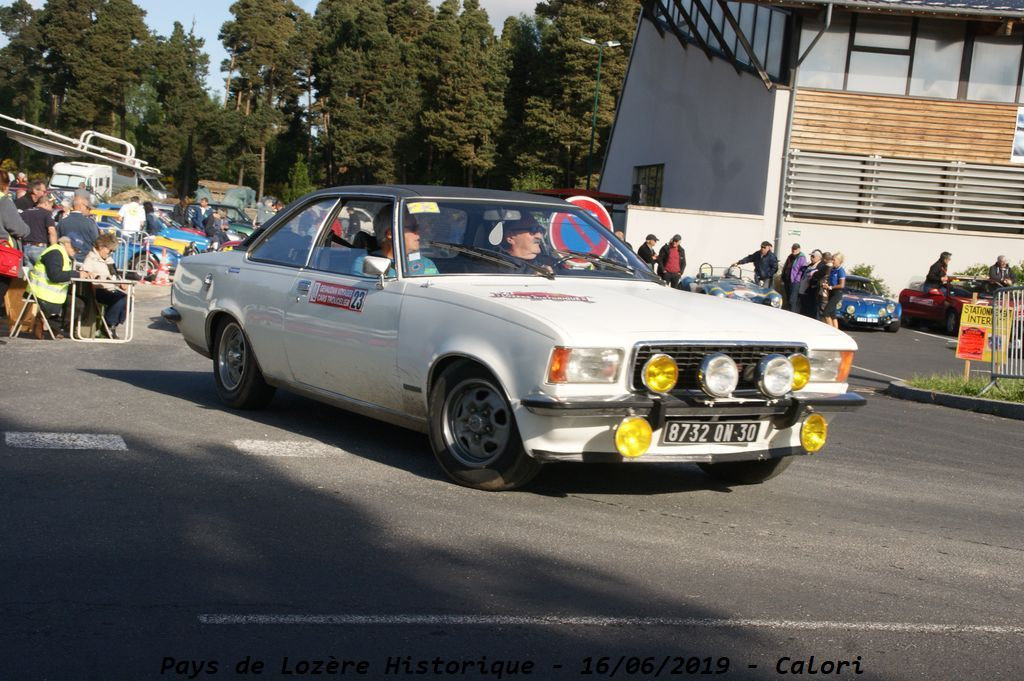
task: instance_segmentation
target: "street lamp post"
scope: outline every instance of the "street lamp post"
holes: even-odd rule
[[[591,186],[592,166],[592,159],[596,127],[596,120],[598,108],[600,79],[603,54],[603,50],[606,48],[618,47],[622,44],[618,41],[606,41],[602,43],[597,43],[595,39],[582,37],[580,40],[589,45],[598,47],[599,51],[599,55],[596,78],[589,147],[587,159],[587,174],[586,189],[590,190]]]

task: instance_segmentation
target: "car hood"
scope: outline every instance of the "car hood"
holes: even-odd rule
[[[893,302],[882,297],[874,294],[855,292],[849,292],[844,294],[844,299],[855,301],[861,303],[884,305]]]
[[[591,346],[617,346],[645,341],[726,341],[803,342],[813,349],[856,349],[856,343],[848,335],[813,319],[771,307],[752,305],[739,299],[727,299],[691,293],[651,283],[636,281],[558,278],[551,281],[535,278],[509,277],[506,282],[491,278],[434,278],[429,287],[429,296],[546,332],[564,343]]]

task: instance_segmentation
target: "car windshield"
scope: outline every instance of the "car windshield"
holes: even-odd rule
[[[992,292],[986,280],[964,279],[952,279],[950,283],[950,295],[957,297],[963,297],[967,298],[972,297],[975,292],[982,298],[992,298]]]
[[[57,173],[53,175],[49,184],[54,187],[71,188],[77,188],[80,184],[85,182],[85,178],[81,176]]]
[[[735,279],[744,281],[750,283],[754,283],[753,270],[749,270],[740,266],[720,267],[714,267],[707,263],[703,263],[699,268],[696,277],[698,281],[717,279]]]
[[[858,292],[873,295],[880,295],[874,283],[870,281],[854,280],[848,278],[845,284],[845,288],[851,292]]]
[[[400,229],[402,233],[406,276],[485,274],[521,276],[625,278],[629,279],[658,280],[645,264],[587,211],[568,204],[537,204],[459,199],[417,199],[404,201]]]

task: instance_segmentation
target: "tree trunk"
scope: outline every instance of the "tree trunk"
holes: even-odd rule
[[[306,160],[307,166],[312,166],[312,148],[313,144],[312,131],[312,119],[313,115],[312,106],[312,80],[307,77],[307,139]]]
[[[237,185],[242,186],[244,178],[244,162],[240,162],[238,176]]]
[[[233,71],[235,63],[235,55],[232,53],[230,57],[229,66],[225,83],[225,104],[230,94],[230,86],[233,74]],[[236,108],[237,111],[237,105]]]
[[[265,169],[266,159],[266,144],[262,143],[260,147],[260,156],[258,178],[258,185],[257,198],[262,199],[264,192]]]
[[[190,130],[187,141],[187,146],[184,160],[183,175],[179,187],[179,198],[187,197],[191,182],[194,134],[194,130]]]

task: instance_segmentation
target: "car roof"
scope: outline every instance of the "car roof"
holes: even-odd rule
[[[847,275],[847,281],[863,283],[870,283],[871,280],[867,277],[862,276],[858,275]]]
[[[442,198],[505,201],[518,201],[564,207],[567,203],[562,200],[529,193],[487,189],[428,185],[351,185],[331,187],[317,191],[312,195],[346,193],[375,194],[391,194],[400,199],[407,199],[420,197],[429,198]]]

